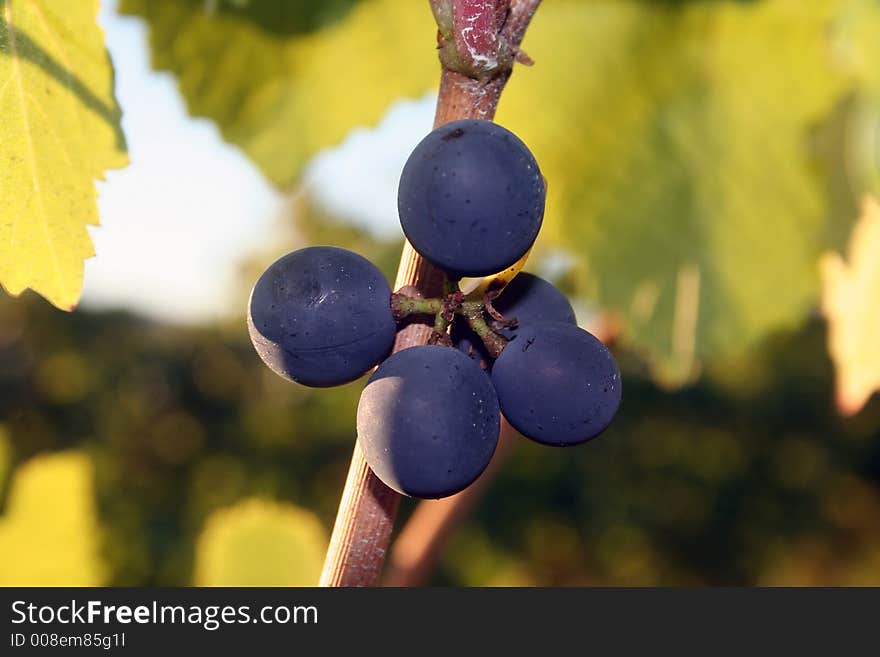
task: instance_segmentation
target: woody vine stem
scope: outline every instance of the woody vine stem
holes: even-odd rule
[[[442,69],[434,128],[455,120],[470,118],[491,120],[494,116],[500,96],[512,71],[514,62],[532,63],[520,49],[524,34],[541,0],[428,0],[438,25],[437,44]],[[372,586],[380,577],[400,499],[399,494],[385,486],[370,470],[357,440],[320,580],[320,586]],[[408,290],[407,297],[420,297],[426,301],[446,296],[445,274],[422,259],[407,242],[403,247],[394,290]],[[397,333],[393,352],[430,342],[436,332],[432,323],[410,323]]]

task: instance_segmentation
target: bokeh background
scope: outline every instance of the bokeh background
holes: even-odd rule
[[[532,147],[550,185],[545,225],[527,269],[551,279],[571,296],[581,322],[611,342],[624,372],[624,402],[616,422],[601,438],[578,448],[550,449],[516,437],[471,511],[452,531],[427,583],[455,585],[880,585],[880,400],[869,395],[879,384],[880,240],[870,199],[880,191],[880,6],[876,0],[544,0],[523,45],[536,66],[516,68],[496,117]],[[282,382],[264,367],[249,345],[243,319],[249,287],[274,257],[308,244],[338,244],[370,257],[393,280],[402,240],[396,215],[396,180],[410,150],[430,128],[439,73],[429,4],[394,0],[124,0],[103,3],[100,16],[114,65],[131,165],[99,184],[102,227],[91,231],[99,256],[87,262],[84,301],[74,313],[59,312],[34,294],[0,300],[0,584],[308,584],[316,582],[353,445],[360,382],[325,391]],[[417,504],[405,499],[397,526],[405,527]],[[859,284],[841,285],[841,267]]]

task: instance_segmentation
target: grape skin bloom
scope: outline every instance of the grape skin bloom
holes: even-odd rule
[[[489,379],[474,362],[455,349],[439,346],[414,346],[393,354],[371,376],[361,396],[357,412],[358,437],[368,463],[375,474],[388,486],[401,494],[423,498],[439,498],[454,494],[470,485],[486,468],[496,448],[500,429],[500,412],[497,397]]]
[[[267,268],[254,286],[248,306],[248,330],[255,349],[265,363],[278,375],[307,386],[322,387],[340,385],[360,377],[387,355],[393,346],[396,328],[390,307],[390,286],[381,271],[365,258],[345,249],[329,246],[306,247],[285,255]]]
[[[504,289],[493,305],[495,309],[507,319],[516,319],[519,325],[514,328],[503,328],[498,331],[505,337],[512,340],[517,334],[519,328],[538,323],[559,322],[573,325],[577,324],[575,312],[565,295],[549,281],[528,272],[520,272]]]
[[[513,133],[490,121],[468,119],[452,122],[434,130],[417,145],[403,169],[398,190],[398,208],[403,231],[415,250],[432,263],[454,276],[483,276],[503,270],[517,261],[534,243],[542,223],[545,199],[545,187],[541,173],[531,152]]]
[[[607,428],[619,408],[622,394],[620,371],[610,351],[593,335],[577,326],[561,323],[539,323],[521,328],[515,339],[508,344],[493,365],[491,376],[504,415],[513,427],[525,436],[540,443],[556,446],[576,445],[595,437]]]

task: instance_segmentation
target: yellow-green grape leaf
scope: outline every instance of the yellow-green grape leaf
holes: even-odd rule
[[[415,96],[436,87],[440,73],[435,47],[436,27],[427,1],[372,0],[359,3],[339,20],[316,32],[303,31],[295,20],[280,20],[298,9],[291,3],[268,0],[254,0],[234,10],[222,1],[214,12],[203,0],[122,0],[120,11],[145,17],[148,24],[153,68],[174,72],[191,115],[214,119],[225,139],[243,149],[271,181],[282,187],[292,186],[308,158],[322,148],[341,141],[354,127],[375,124],[392,101],[402,96]],[[275,29],[259,18],[274,13],[280,18]],[[302,10],[319,3],[314,0],[297,3]]]
[[[825,198],[825,174],[810,146],[811,132],[851,93],[866,84],[863,61],[872,41],[850,26],[880,18],[880,3],[857,0],[766,0],[761,2],[597,3],[562,2],[542,4],[523,45],[538,64],[515,72],[500,106],[498,119],[519,133],[534,151],[550,184],[544,232],[539,243],[561,246],[580,258],[579,291],[619,317],[624,339],[649,354],[661,381],[681,383],[699,371],[701,361],[738,354],[772,331],[797,325],[818,299],[817,263],[830,222],[850,219],[828,215]],[[535,114],[535,99],[545,100]]]
[[[105,566],[100,556],[100,531],[94,499],[93,467],[89,458],[78,451],[35,457],[14,471],[5,513],[0,519],[0,586],[99,586],[105,581]]]
[[[42,0],[8,0],[0,4],[0,226],[0,284],[14,296],[31,287],[60,309],[71,310],[79,301],[83,278],[83,260],[95,254],[86,226],[98,224],[95,181],[104,178],[105,169],[125,166],[127,159],[118,106],[113,93],[113,69],[104,44],[103,33],[96,21],[99,0],[79,0],[65,3]]]
[[[880,278],[880,200],[868,194],[863,200],[861,216],[853,231],[846,263],[838,253],[827,253],[821,261],[822,284],[822,310],[828,322],[828,346],[835,368],[836,405],[842,414],[851,415],[857,413],[876,390],[880,390]]]
[[[196,546],[195,584],[199,586],[315,586],[318,581],[327,544],[325,529],[315,515],[291,504],[253,498],[214,512],[206,521]]]

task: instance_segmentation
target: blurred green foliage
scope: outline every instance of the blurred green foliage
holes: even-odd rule
[[[4,514],[0,521],[0,586],[95,586],[102,584],[106,569],[99,553],[102,536],[96,515],[91,461],[82,453],[63,452],[33,459],[16,470],[10,484]]]
[[[278,2],[274,0],[218,0],[213,7],[213,12],[219,15],[228,15],[255,23],[260,29],[282,35],[301,34],[308,33],[330,25],[343,17],[357,4],[358,0],[323,0],[319,2]],[[180,0],[178,4],[210,13],[203,0]]]
[[[724,383],[703,382],[672,393],[657,387],[639,355],[617,349],[625,377],[624,405],[613,427],[596,441],[580,448],[551,449],[520,440],[474,515],[456,535],[433,582],[443,584],[880,584],[880,404],[875,398],[862,413],[845,421],[834,415],[831,366],[826,354],[824,325],[811,320],[796,331],[775,334],[747,359],[726,362]],[[226,582],[265,582],[266,573],[234,555],[260,553],[271,564],[276,552],[248,547],[256,530],[258,546],[304,540],[283,552],[304,555],[277,569],[279,583],[303,583],[291,568],[316,569],[316,546],[330,533],[352,446],[360,381],[337,389],[311,390],[279,380],[254,356],[242,321],[208,328],[174,328],[117,313],[59,313],[32,297],[0,300],[0,421],[18,471],[35,455],[74,448],[90,456],[95,472],[94,504],[99,524],[101,565],[110,584],[166,584],[211,583],[219,561]],[[349,229],[333,235],[381,263],[390,276],[399,244],[377,244]],[[332,221],[314,217],[302,223],[301,239],[319,242]],[[255,497],[273,499],[315,512],[289,511],[270,502],[240,502]],[[405,499],[401,523],[414,505]],[[244,308],[246,290],[233,301]]]
[[[199,586],[313,586],[317,584],[321,570],[327,545],[326,532],[314,514],[290,504],[279,504],[252,497],[232,507],[215,511],[208,518],[196,546],[194,583]]]
[[[144,17],[148,23],[153,68],[174,71],[190,114],[214,119],[225,139],[241,147],[273,183],[283,188],[292,188],[308,158],[324,147],[340,142],[354,126],[374,124],[393,100],[406,95],[420,95],[437,86],[438,65],[433,41],[436,29],[427,3],[374,0],[356,3],[337,3],[336,21],[322,21],[324,29],[308,32],[303,29],[314,22],[309,16],[326,11],[323,0],[292,3],[275,0],[257,0],[238,4],[236,10],[208,11],[204,2],[167,0],[121,0],[120,12]],[[341,4],[355,4],[348,12],[339,11]]]

